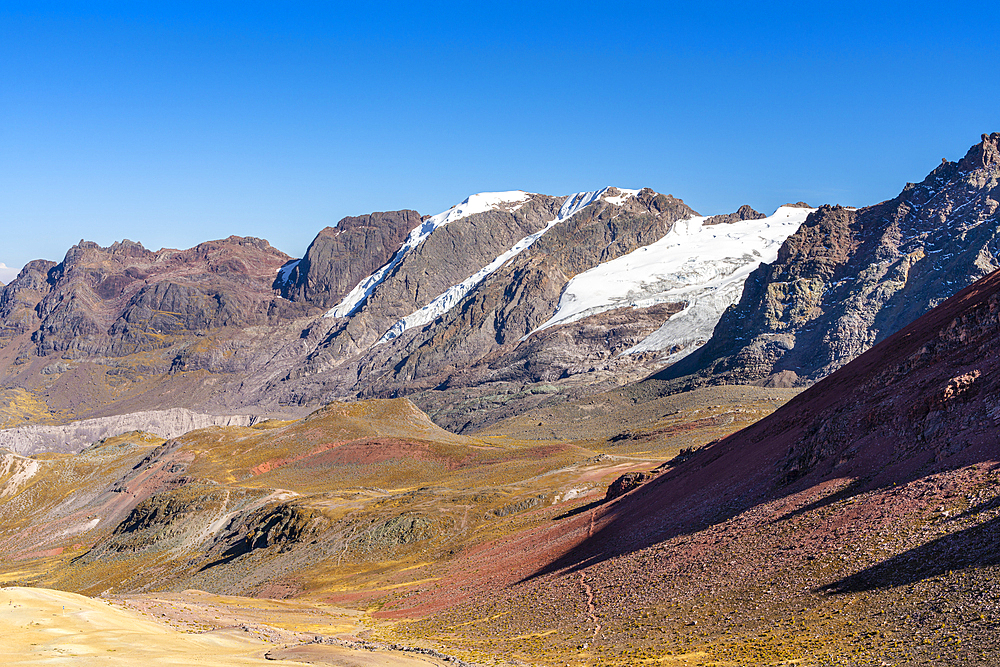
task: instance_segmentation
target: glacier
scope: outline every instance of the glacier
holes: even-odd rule
[[[571,323],[592,315],[622,307],[643,308],[662,303],[686,303],[685,308],[671,317],[656,331],[622,354],[657,352],[670,348],[684,348],[672,361],[695,350],[708,339],[725,309],[740,299],[746,277],[762,263],[775,261],[781,245],[805,220],[812,208],[782,206],[772,215],[762,219],[710,225],[705,225],[706,217],[694,217],[679,221],[660,240],[577,275],[564,287],[555,315],[525,337],[554,326]]]
[[[400,319],[377,341],[376,345],[392,340],[411,328],[428,324],[451,309],[488,277],[514,257],[528,248],[555,225],[570,218],[585,207],[601,199],[620,206],[627,199],[636,195],[640,191],[634,190],[617,189],[623,194],[614,196],[606,196],[611,186],[595,191],[579,192],[568,196],[554,219],[548,222],[545,228],[521,239],[509,249],[498,256],[490,263],[462,282],[452,286],[418,310]],[[498,193],[506,195],[512,193]]]

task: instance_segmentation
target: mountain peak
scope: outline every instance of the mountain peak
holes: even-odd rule
[[[986,169],[1000,166],[1000,133],[985,134],[981,134],[981,142],[971,147],[964,158],[958,162],[961,171],[971,171],[979,169]]]

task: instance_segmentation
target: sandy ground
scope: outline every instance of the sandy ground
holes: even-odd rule
[[[0,587],[0,655],[5,666],[19,665],[130,666],[140,664],[145,667],[186,665],[204,667],[325,664],[340,667],[423,667],[448,664],[427,656],[402,654],[397,652],[356,650],[334,645],[265,642],[255,638],[271,629],[263,626],[221,628],[199,633],[181,631],[165,622],[150,619],[133,610],[120,608],[103,601],[61,591],[31,588]],[[275,638],[294,639],[279,630]],[[202,620],[191,617],[188,622]]]

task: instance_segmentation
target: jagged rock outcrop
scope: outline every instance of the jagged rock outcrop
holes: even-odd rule
[[[729,224],[734,222],[746,220],[762,219],[767,216],[755,210],[751,206],[744,204],[737,211],[733,213],[711,216],[705,220],[704,225]]]
[[[391,260],[411,231],[423,221],[423,217],[412,209],[344,218],[334,227],[325,227],[311,243],[304,257],[287,270],[287,276],[282,282],[280,274],[276,286],[288,300],[303,301],[325,308],[332,308],[357,284]]]
[[[463,217],[438,228],[421,243],[403,256],[387,278],[376,285],[370,294],[349,317],[338,318],[334,328],[320,347],[315,358],[337,358],[363,351],[372,345],[398,320],[426,306],[436,297],[455,285],[467,279],[516,244],[519,240],[542,230],[556,215],[565,198],[534,195],[515,210],[491,209]]]
[[[0,341],[31,331],[38,321],[35,309],[49,290],[48,276],[50,271],[56,266],[55,262],[43,260],[34,260],[25,265],[15,280],[0,290]]]
[[[859,210],[829,205],[818,209],[783,245],[776,262],[762,266],[748,278],[741,300],[724,314],[710,340],[697,354],[655,375],[654,379],[672,381],[675,387],[703,383],[765,383],[781,386],[804,385],[820,379],[968,285],[1000,267],[1000,203],[1000,134],[987,135],[958,162],[944,161],[920,184],[910,184],[894,199]]]
[[[126,241],[104,248],[86,240],[70,249],[62,263],[54,266],[46,262],[33,262],[1,293],[0,302],[6,328],[18,332],[33,330],[32,338],[40,357],[57,351],[75,356],[105,355],[118,356],[167,347],[177,342],[176,335],[194,335],[209,329],[261,325],[294,310],[286,305],[275,313],[272,286],[276,272],[290,258],[258,238],[235,237],[203,243],[185,251],[167,250],[151,252],[138,243]],[[300,308],[298,314],[308,313],[308,308]],[[40,275],[47,268],[44,281]]]
[[[605,502],[613,500],[639,487],[655,477],[655,473],[647,472],[633,471],[617,477],[608,488],[605,495]]]

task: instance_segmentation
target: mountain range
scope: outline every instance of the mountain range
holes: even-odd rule
[[[46,422],[173,408],[220,414],[243,413],[296,416],[334,399],[407,396],[445,428],[465,434],[507,417],[651,377],[659,393],[715,383],[808,386],[996,267],[998,135],[986,135],[960,162],[943,162],[919,184],[910,184],[893,200],[865,208],[785,206],[768,218],[746,206],[729,216],[700,217],[679,199],[647,190],[606,189],[558,197],[516,191],[475,195],[435,217],[406,210],[347,218],[320,232],[301,259],[290,258],[260,239],[232,237],[183,250],[150,251],[129,240],[104,248],[84,241],[70,249],[61,263],[33,260],[0,293],[0,380],[9,404],[4,425]]]
[[[891,200],[863,208],[790,204],[767,217],[746,206],[725,216],[703,217],[669,194],[612,188],[557,197],[519,191],[478,194],[435,216],[400,210],[346,219],[318,234],[303,258],[290,258],[260,239],[232,237],[183,250],[150,251],[128,240],[105,248],[82,241],[61,262],[33,261],[0,294],[3,446],[0,457],[0,578],[8,586],[34,586],[107,597],[202,632],[241,633],[270,641],[268,657],[326,664],[365,664],[365,651],[401,660],[413,653],[433,664],[519,665],[756,664],[996,664],[1000,433],[998,223],[1000,134],[993,134]]]
[[[763,261],[773,260],[780,245],[811,211],[802,205],[781,208],[768,218],[745,206],[733,215],[704,218],[670,195],[607,188],[560,198],[517,191],[475,195],[444,213],[428,217],[406,210],[346,219],[320,232],[301,259],[293,260],[259,239],[233,237],[182,251],[150,251],[129,240],[104,248],[85,241],[70,249],[62,262],[32,261],[0,294],[3,351],[0,366],[9,399],[36,423],[179,407],[214,414],[246,413],[297,416],[332,399],[409,396],[444,426],[462,433],[528,409],[638,379],[669,358],[705,341],[723,310],[738,299],[745,276]],[[4,423],[19,425],[15,408]]]

